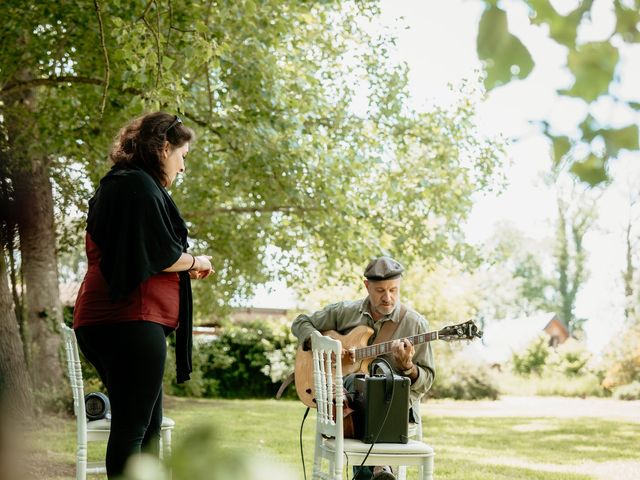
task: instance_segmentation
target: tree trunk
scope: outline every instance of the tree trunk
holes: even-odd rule
[[[623,272],[622,278],[623,276],[625,299],[625,306],[624,313],[626,322],[629,323],[635,314],[635,308],[636,302],[634,296],[634,287],[635,267],[633,261],[633,248],[631,238],[632,223],[630,218],[626,230],[626,268]]]
[[[4,253],[0,251],[0,396],[4,407],[18,418],[29,416],[32,412],[32,399],[30,382],[23,353],[22,344],[14,311],[12,298],[7,279],[7,271]]]
[[[49,164],[45,152],[39,152],[38,132],[34,127],[37,108],[37,96],[34,90],[24,89],[7,98],[6,118],[7,140],[11,161],[10,175],[14,195],[13,212],[18,227],[23,293],[22,313],[24,322],[24,340],[28,356],[27,361],[37,401],[41,403],[51,400],[57,401],[65,389],[66,383],[60,357],[62,341],[58,326],[62,320],[62,312],[59,294],[52,187],[49,177]],[[34,77],[27,68],[16,72],[15,80],[28,80]]]
[[[30,370],[34,387],[41,397],[55,399],[65,384],[60,357],[61,343],[59,325],[62,320],[62,311],[59,293],[52,187],[49,178],[46,162],[36,160],[31,162],[30,168],[22,168],[16,171],[13,176],[22,263],[25,291],[25,302],[30,358]]]
[[[570,260],[567,230],[566,206],[558,199],[558,221],[556,243],[557,241],[555,257],[556,256],[558,280],[559,306],[559,315],[569,330],[573,319],[573,306],[570,297]]]

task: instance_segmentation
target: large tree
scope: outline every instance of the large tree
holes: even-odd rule
[[[278,277],[292,282],[312,278],[316,283],[350,262],[360,264],[366,256],[390,250],[407,262],[426,257],[436,260],[446,255],[464,256],[460,225],[471,207],[471,193],[489,188],[500,153],[499,146],[476,135],[473,123],[473,104],[468,97],[451,108],[416,113],[407,107],[406,66],[391,63],[387,49],[391,38],[370,33],[366,25],[378,15],[376,2],[231,1],[227,2],[95,1],[83,8],[49,0],[31,4],[10,0],[0,6],[2,18],[0,68],[1,127],[14,161],[11,172],[18,212],[27,207],[20,193],[20,175],[26,172],[44,190],[53,185],[59,245],[82,242],[64,220],[72,212],[85,209],[88,194],[108,167],[104,158],[117,127],[131,117],[156,108],[177,113],[199,134],[187,164],[187,173],[173,192],[190,226],[195,251],[213,252],[217,274],[213,282],[199,285],[196,294],[200,313],[230,303],[236,297],[249,294],[254,284]],[[44,194],[36,205],[44,213],[38,224],[51,230],[53,213]],[[53,238],[44,234],[41,248],[56,253]],[[7,118],[19,119],[23,126],[13,134]],[[26,292],[41,284],[25,274]],[[22,247],[23,269],[34,254]],[[55,264],[46,263],[47,273],[55,277]],[[20,96],[32,99],[29,104],[10,100]],[[51,294],[58,287],[46,286]]]

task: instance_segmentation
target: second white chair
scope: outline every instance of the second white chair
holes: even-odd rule
[[[313,473],[313,479],[338,480],[343,478],[344,460],[345,456],[351,466],[359,466],[365,459],[371,445],[355,439],[343,439],[343,401],[344,397],[342,385],[343,380],[341,363],[331,359],[341,359],[342,344],[338,341],[314,331],[312,335],[313,368],[315,395],[317,404],[316,431]],[[418,466],[421,472],[420,480],[433,480],[435,449],[421,441],[409,440],[408,444],[392,443],[375,444],[364,464],[370,465]],[[348,471],[348,479],[352,476]]]
[[[61,324],[65,347],[68,373],[74,400],[74,413],[76,417],[77,431],[76,472],[76,480],[85,480],[88,474],[106,474],[105,461],[88,462],[87,443],[91,441],[107,441],[110,433],[110,421],[106,419],[87,421],[84,400],[84,388],[78,346],[74,331],[65,325]],[[171,435],[176,423],[168,417],[163,417],[161,428],[161,455],[167,459],[171,453]]]

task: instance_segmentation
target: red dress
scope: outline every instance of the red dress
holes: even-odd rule
[[[172,328],[177,328],[178,324],[179,304],[179,276],[177,272],[163,272],[153,275],[143,282],[130,294],[125,298],[116,302],[111,301],[109,295],[109,289],[100,269],[101,251],[87,232],[85,240],[88,263],[88,270],[79,290],[74,309],[74,328],[85,326],[104,325],[127,321],[143,320],[157,323]]]

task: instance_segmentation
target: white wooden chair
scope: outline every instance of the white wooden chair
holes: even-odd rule
[[[364,459],[371,445],[355,439],[343,439],[343,402],[344,398],[342,368],[341,362],[333,360],[341,358],[342,347],[340,342],[315,331],[312,335],[313,370],[315,395],[317,405],[316,426],[316,440],[314,456],[313,479],[334,480],[343,480],[344,459],[347,458],[349,466],[359,466]],[[420,480],[433,480],[435,450],[421,441],[409,440],[408,444],[394,443],[381,443],[374,445],[364,465],[387,465],[400,466],[399,477],[404,478],[406,466],[418,466],[421,471]],[[324,463],[328,463],[328,470],[323,469]],[[347,472],[349,479],[353,476],[351,472]]]
[[[65,325],[61,324],[65,347],[68,373],[74,400],[74,413],[76,417],[77,431],[76,474],[76,480],[85,480],[88,474],[106,474],[105,461],[88,462],[87,443],[91,441],[107,441],[110,433],[110,420],[104,419],[88,421],[86,415],[84,397],[84,388],[78,346],[74,331]],[[168,458],[171,453],[171,435],[176,423],[168,417],[163,417],[161,428],[161,456]]]

